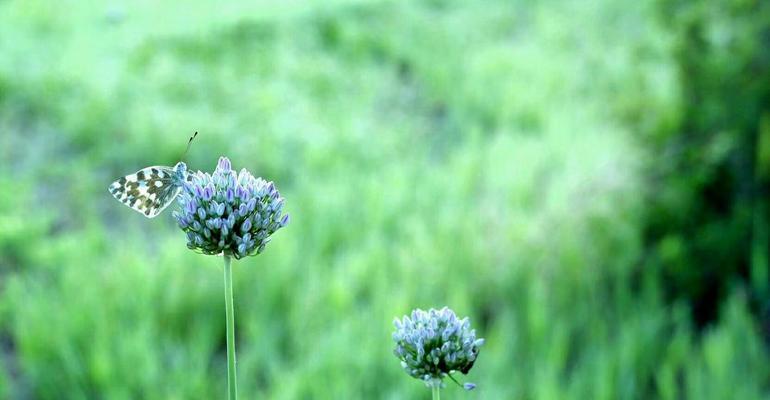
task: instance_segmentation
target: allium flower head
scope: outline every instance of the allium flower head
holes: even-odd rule
[[[479,347],[483,345],[484,339],[476,338],[475,330],[471,329],[468,318],[458,319],[453,311],[445,307],[440,310],[431,309],[427,311],[419,309],[412,311],[411,316],[404,316],[400,321],[397,317],[394,321],[396,329],[392,336],[396,344],[394,353],[401,361],[401,365],[410,376],[424,381],[428,384],[441,381],[446,375],[453,379],[450,374],[457,371],[467,374],[472,367],[479,353]],[[464,386],[467,390],[473,389],[475,385],[467,382]]]
[[[256,178],[243,168],[237,175],[232,169],[230,160],[225,157],[221,157],[213,174],[198,172],[190,175],[178,199],[181,210],[173,213],[181,229],[187,233],[187,246],[191,249],[210,255],[223,254],[231,255],[237,258],[262,253],[272,234],[289,223],[289,214],[282,214],[284,201],[272,182],[268,182],[261,178]]]

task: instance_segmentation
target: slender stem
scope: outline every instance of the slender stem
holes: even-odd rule
[[[457,381],[451,374],[452,373],[449,373],[446,375],[460,387],[463,388],[465,387]]]
[[[440,400],[440,384],[435,384],[433,385],[432,386],[432,400]]]
[[[228,378],[228,400],[237,400],[236,368],[235,349],[234,316],[232,278],[232,272],[230,256],[224,254],[224,275],[225,293],[226,315],[226,325],[227,357],[228,364],[227,368]]]

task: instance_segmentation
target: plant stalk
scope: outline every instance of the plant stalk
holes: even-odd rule
[[[228,400],[237,400],[237,395],[235,346],[234,319],[233,293],[232,282],[232,276],[231,259],[229,255],[224,255],[224,278],[225,290],[226,322],[227,362],[228,386]]]
[[[432,389],[432,400],[440,400],[440,391],[441,381],[439,380],[434,380],[431,385]]]

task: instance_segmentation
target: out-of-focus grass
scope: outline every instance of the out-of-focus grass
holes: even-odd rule
[[[45,2],[0,2],[0,244],[2,359],[0,390],[12,398],[215,399],[225,392],[224,318],[219,260],[190,253],[168,214],[149,221],[114,201],[105,189],[112,179],[150,164],[175,163],[191,131],[201,132],[188,156],[191,168],[211,170],[219,154],[277,183],[294,221],[276,236],[263,255],[235,263],[239,382],[242,398],[425,398],[428,390],[402,373],[391,351],[392,318],[416,307],[449,306],[470,317],[487,342],[469,378],[480,385],[469,397],[496,399],[760,398],[767,395],[768,357],[739,290],[729,301],[714,327],[700,335],[690,325],[685,305],[665,306],[655,274],[638,268],[642,254],[640,169],[646,155],[629,127],[666,124],[677,99],[665,33],[651,21],[648,4],[442,1],[339,2],[310,7],[300,2],[227,5],[201,1],[180,8],[147,3],[80,4],[53,7]],[[460,388],[448,388],[446,397],[460,397]]]

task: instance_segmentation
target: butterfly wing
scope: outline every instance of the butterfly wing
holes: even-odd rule
[[[181,188],[174,180],[174,168],[165,166],[148,167],[119,179],[112,183],[109,187],[110,193],[118,200],[149,218],[155,217],[169,205],[179,193]]]

